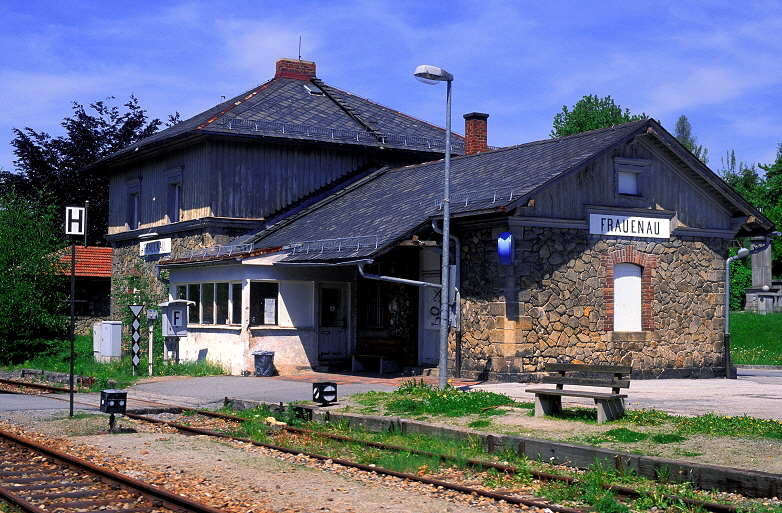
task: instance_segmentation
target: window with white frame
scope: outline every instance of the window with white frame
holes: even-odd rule
[[[278,325],[278,306],[279,286],[278,282],[256,281],[250,283],[250,326],[271,325]]]
[[[249,325],[254,327],[265,326],[273,326],[281,328],[310,328],[314,326],[314,283],[306,281],[250,281],[250,288],[249,306],[250,314]]]
[[[622,158],[616,157],[614,162],[616,189],[617,194],[621,196],[644,196],[643,186],[645,176],[647,176],[651,164],[650,160]]]
[[[205,282],[199,283],[180,284],[176,286],[175,298],[193,301],[196,305],[191,305],[188,310],[188,324],[214,325],[241,325],[242,299],[242,288],[241,283],[223,282]]]

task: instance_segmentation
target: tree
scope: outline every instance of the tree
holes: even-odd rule
[[[734,152],[728,153],[723,161],[723,169],[721,173],[724,180],[752,205],[758,209],[778,227],[782,227],[782,142],[778,146],[775,162],[769,165],[759,164],[759,168],[764,171],[763,177],[759,174],[754,165],[748,166],[742,162],[738,162],[738,170]],[[777,276],[782,275],[782,242],[777,238],[772,238],[772,275]]]
[[[0,306],[0,364],[21,363],[33,355],[50,349],[50,341],[65,334],[66,278],[59,260],[59,252],[64,246],[58,235],[62,230],[62,220],[55,207],[43,194],[38,194],[33,200],[18,194],[12,189],[0,195]]]
[[[102,243],[108,227],[108,180],[105,174],[79,172],[83,168],[112,153],[157,131],[161,124],[159,119],[148,120],[145,110],[140,107],[137,99],[132,94],[123,111],[106,103],[114,98],[89,104],[94,113],[89,113],[80,103],[73,102],[73,115],[62,122],[67,135],[54,137],[27,127],[23,130],[13,128],[15,136],[11,143],[17,159],[14,163],[19,173],[0,172],[0,194],[12,187],[20,194],[31,199],[42,190],[52,194],[56,205],[63,212],[66,205],[78,206],[89,200],[88,221],[88,244]],[[178,122],[178,113],[175,118],[171,115],[169,123]]]
[[[562,112],[555,114],[551,137],[560,137],[643,119],[647,117],[644,113],[640,115],[632,115],[628,109],[622,110],[620,106],[616,105],[610,95],[600,99],[595,95],[589,95],[584,97],[575,104],[572,110],[568,110],[567,106],[563,106]]]
[[[708,158],[707,156],[708,150],[701,145],[697,145],[697,137],[693,134],[691,124],[685,115],[681,115],[677,121],[675,127],[675,131],[674,135],[676,139],[699,159],[704,165],[708,163]]]

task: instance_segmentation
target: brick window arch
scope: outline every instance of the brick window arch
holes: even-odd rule
[[[605,267],[605,281],[603,289],[603,296],[606,307],[606,313],[604,321],[604,331],[614,331],[614,264],[631,263],[641,267],[641,327],[643,331],[654,331],[654,322],[652,312],[652,304],[654,300],[654,292],[651,279],[652,269],[656,268],[657,259],[656,255],[639,252],[633,245],[610,252],[601,255],[601,265]]]

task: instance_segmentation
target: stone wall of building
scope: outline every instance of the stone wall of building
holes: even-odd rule
[[[723,375],[724,265],[728,241],[716,238],[610,239],[588,234],[587,230],[533,227],[512,228],[515,240],[515,264],[502,267],[496,254],[498,228],[476,228],[462,235],[461,289],[462,293],[461,372],[462,377],[518,381],[532,380],[550,362],[632,365],[634,377],[707,377]],[[641,264],[646,276],[642,291],[642,307],[648,316],[640,332],[611,332],[613,261]]]
[[[135,239],[117,241],[113,242],[112,261],[112,278],[111,319],[121,320],[121,314],[117,311],[116,293],[126,285],[125,277],[133,275],[143,275],[149,284],[151,293],[165,299],[168,294],[168,282],[165,278],[166,273],[162,273],[159,278],[156,272],[156,265],[162,257],[141,257],[139,253],[139,239]],[[244,231],[228,230],[221,230],[225,233],[212,233],[201,230],[194,230],[193,232],[171,235],[171,255],[181,255],[184,251],[216,246],[228,245],[238,236],[244,233]]]

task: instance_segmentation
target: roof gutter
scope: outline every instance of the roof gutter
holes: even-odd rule
[[[438,283],[432,283],[395,277],[372,274],[364,272],[364,265],[373,263],[374,259],[362,259],[332,263],[293,262],[278,262],[273,265],[297,266],[325,266],[329,267],[336,266],[350,266],[355,265],[359,273],[363,278],[381,281],[384,281],[409,285],[423,287],[442,288],[442,285]]]

